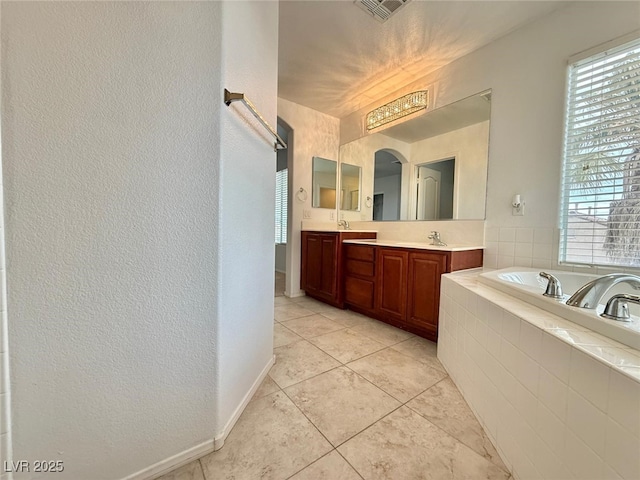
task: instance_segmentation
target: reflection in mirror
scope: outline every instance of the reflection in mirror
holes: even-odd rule
[[[340,151],[340,162],[362,166],[362,186],[360,194],[362,198],[373,197],[372,207],[363,208],[358,216],[346,214],[345,220],[413,220],[484,219],[485,212],[488,159],[491,93],[487,91],[428,112],[341,146]]]
[[[360,200],[361,178],[361,167],[343,163],[341,165],[341,175],[340,184],[341,194],[340,209],[347,211],[360,211]]]
[[[416,167],[416,220],[430,220],[453,219],[454,179],[455,159],[450,159],[444,161],[421,164]]]
[[[390,152],[386,151],[377,151],[374,157],[375,161],[374,166],[374,189],[373,220],[400,220],[400,211],[401,181],[402,169],[400,160]]]
[[[336,209],[336,191],[337,169],[337,161],[317,157],[313,157],[312,186],[313,191],[312,200],[312,207]]]

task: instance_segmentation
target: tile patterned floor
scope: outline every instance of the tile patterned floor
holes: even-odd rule
[[[437,358],[434,343],[352,312],[339,310],[305,297],[294,299],[276,296],[274,343],[276,363],[228,437],[222,449],[163,476],[160,480],[250,480],[254,479],[331,480],[383,479],[396,480],[433,479],[468,479],[507,480],[510,475],[484,432]]]

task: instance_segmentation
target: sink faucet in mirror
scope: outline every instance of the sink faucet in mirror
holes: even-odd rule
[[[338,222],[338,227],[342,226],[346,230],[350,230],[350,227],[349,222],[343,219]]]

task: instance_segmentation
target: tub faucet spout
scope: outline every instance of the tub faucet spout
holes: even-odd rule
[[[629,274],[621,274],[612,274],[606,275],[589,282],[576,291],[566,302],[567,305],[583,308],[595,309],[598,305],[600,301],[609,289],[620,283],[627,283],[636,290],[640,290],[640,276]]]
[[[544,272],[540,272],[539,275],[544,278],[548,280],[548,282],[545,293],[542,294],[547,297],[556,298],[562,298],[563,294],[562,287],[560,282],[557,277],[551,274]]]

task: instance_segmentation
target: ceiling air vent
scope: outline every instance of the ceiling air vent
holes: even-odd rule
[[[403,6],[411,0],[354,0],[356,5],[368,13],[377,20],[382,23],[389,19],[394,14]]]

